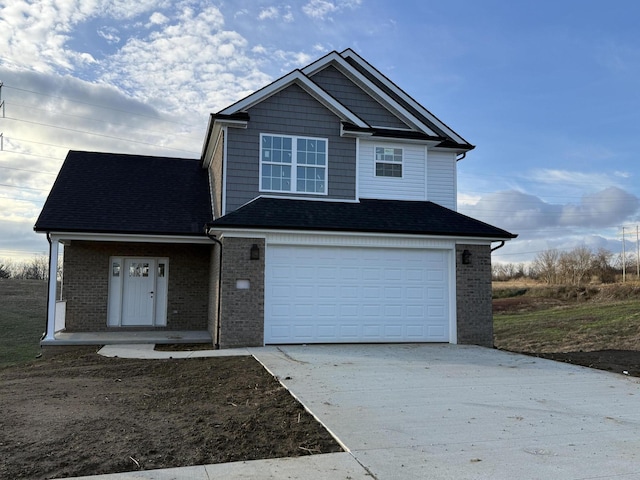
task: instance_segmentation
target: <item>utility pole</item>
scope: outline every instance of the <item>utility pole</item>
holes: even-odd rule
[[[640,245],[639,238],[640,240],[639,231],[639,227],[640,226],[636,225],[636,265],[637,275],[636,280],[640,280]]]
[[[4,82],[0,81],[0,106],[2,113],[2,118],[5,118],[5,103],[3,99],[2,101],[2,89],[3,83]],[[3,132],[0,132],[0,151],[3,151]]]
[[[623,277],[623,283],[627,282],[626,281],[626,261],[625,240],[625,228],[623,225],[622,230],[622,257]]]

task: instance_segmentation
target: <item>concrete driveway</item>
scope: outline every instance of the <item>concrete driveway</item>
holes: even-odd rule
[[[250,350],[343,444],[363,467],[376,479],[582,479],[640,479],[640,379],[478,347],[447,345],[328,345],[269,347]]]

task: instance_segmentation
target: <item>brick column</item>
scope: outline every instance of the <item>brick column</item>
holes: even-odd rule
[[[457,311],[457,335],[459,344],[473,344],[488,347],[493,347],[493,325],[491,271],[491,253],[489,245],[456,245],[456,289]],[[471,264],[462,264],[462,252],[467,249],[471,254]]]
[[[220,322],[220,335],[219,342],[221,348],[229,348],[247,346],[264,346],[264,289],[265,267],[265,244],[264,239],[254,238],[223,238],[221,303]],[[250,253],[251,249],[254,244],[258,246],[260,256],[259,260],[250,260]]]

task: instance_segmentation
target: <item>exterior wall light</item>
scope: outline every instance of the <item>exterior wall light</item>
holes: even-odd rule
[[[470,265],[471,263],[471,256],[472,256],[471,252],[467,249],[465,249],[462,253],[462,264],[466,265]]]
[[[260,258],[260,250],[257,244],[253,244],[250,250],[250,260],[259,260]]]

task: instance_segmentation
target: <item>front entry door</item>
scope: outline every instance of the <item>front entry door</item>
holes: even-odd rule
[[[154,259],[146,258],[126,258],[124,264],[124,278],[122,306],[122,317],[121,324],[124,326],[154,326],[154,309],[155,303],[154,298],[156,294],[156,265]]]

